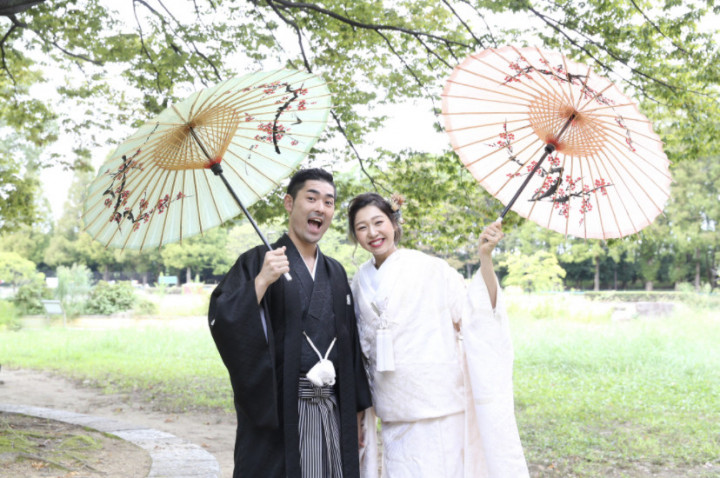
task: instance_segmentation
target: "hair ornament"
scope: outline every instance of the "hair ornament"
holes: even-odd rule
[[[404,197],[398,193],[394,193],[389,197],[388,202],[399,224],[403,224],[404,222],[402,215],[401,206],[406,202]]]

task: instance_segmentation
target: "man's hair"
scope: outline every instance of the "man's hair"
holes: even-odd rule
[[[287,188],[287,193],[295,200],[297,193],[304,185],[307,180],[317,180],[326,182],[333,186],[334,192],[333,196],[336,197],[336,189],[332,174],[320,168],[312,168],[308,169],[302,169],[298,171],[293,175]]]

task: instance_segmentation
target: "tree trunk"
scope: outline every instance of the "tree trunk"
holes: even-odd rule
[[[142,275],[142,284],[145,286],[147,286],[148,282],[148,272],[144,272]]]
[[[614,270],[613,284],[613,288],[616,292],[618,289],[618,279],[617,266]]]
[[[191,283],[192,281],[191,268],[188,266],[186,269],[186,283]]]
[[[103,274],[103,280],[106,282],[110,281],[109,280],[109,265],[106,264],[104,267]]]
[[[700,291],[700,284],[701,286],[700,277],[701,270],[700,263],[700,249],[696,247],[695,259],[695,263],[696,267],[695,268],[695,289],[696,291]]]
[[[600,289],[600,276],[599,257],[595,256],[594,260],[595,266],[594,282],[594,286],[593,290],[595,291],[599,291]]]
[[[653,281],[648,280],[648,281],[645,282],[645,290],[648,291],[652,291],[653,289]]]

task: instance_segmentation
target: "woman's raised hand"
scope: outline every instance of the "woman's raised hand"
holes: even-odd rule
[[[502,224],[498,221],[487,226],[480,235],[479,244],[479,252],[481,257],[487,257],[491,256],[493,250],[499,242],[504,236],[502,229]]]

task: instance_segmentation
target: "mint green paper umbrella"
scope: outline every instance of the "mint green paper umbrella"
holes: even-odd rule
[[[308,153],[325,128],[331,104],[331,95],[324,80],[314,75],[294,70],[282,69],[234,78],[195,93],[183,101],[168,108],[141,127],[118,147],[90,185],[84,207],[85,231],[106,246],[141,250],[179,241],[204,232],[244,212],[269,249],[268,242],[246,209],[278,186],[280,181],[291,174]]]

